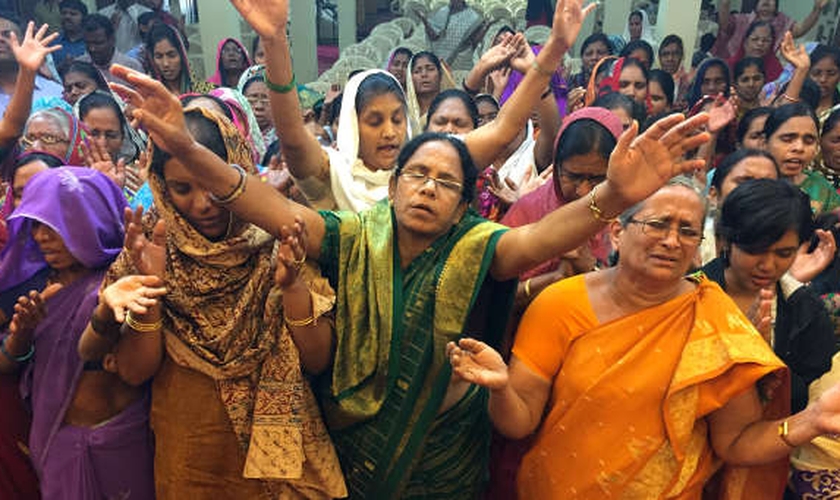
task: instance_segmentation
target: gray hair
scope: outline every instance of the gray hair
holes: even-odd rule
[[[696,194],[703,207],[703,216],[701,220],[705,220],[708,209],[708,201],[703,191],[703,188],[694,177],[681,174],[670,179],[660,190],[669,187],[678,186],[687,188]],[[632,206],[618,216],[618,221],[622,227],[626,227],[631,219],[633,219],[636,214],[643,209],[649,197]]]

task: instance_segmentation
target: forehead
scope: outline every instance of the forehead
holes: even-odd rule
[[[391,114],[399,110],[404,110],[404,102],[396,95],[392,92],[385,93],[373,96],[366,100],[362,109],[361,110],[360,115],[365,115],[373,113],[378,113]]]
[[[458,152],[452,144],[443,140],[430,140],[419,147],[409,158],[405,164],[404,168],[420,169],[437,176],[447,176],[459,180],[463,179],[463,169]]]
[[[660,53],[673,52],[677,52],[681,54],[682,50],[678,42],[672,42],[666,45],[665,45],[660,48]]]
[[[465,105],[459,98],[454,97],[450,97],[441,102],[433,115],[444,114],[458,114],[468,116],[469,114]]]
[[[96,42],[100,42],[107,41],[109,37],[108,37],[104,28],[100,28],[93,30],[84,32],[84,39],[87,41]]]
[[[426,66],[431,66],[436,68],[436,66],[430,57],[423,55],[424,56],[415,57],[413,61],[413,67]]]
[[[635,59],[642,61],[647,61],[648,57],[648,54],[646,50],[642,48],[637,48],[630,53],[629,57]]]
[[[65,15],[77,15],[81,16],[83,15],[82,11],[75,9],[77,8],[71,7],[63,7],[61,8],[60,9],[60,14]]]
[[[719,79],[724,79],[724,72],[722,68],[718,65],[712,65],[707,67],[705,72],[703,76],[704,80]]]
[[[834,58],[830,55],[826,55],[817,61],[811,68],[830,69],[837,69],[838,67]]]
[[[572,156],[562,161],[561,170],[567,173],[574,173],[587,174],[602,175],[606,173],[608,165],[608,160],[600,155],[598,152],[593,151],[585,154]]]
[[[778,179],[778,174],[776,168],[773,162],[767,158],[759,156],[754,156],[743,159],[734,166],[725,180],[738,177],[748,176],[752,178],[756,178]]]
[[[769,115],[764,114],[759,116],[758,116],[751,121],[747,130],[752,131],[763,130],[764,126]]]
[[[597,40],[590,43],[586,48],[584,52],[586,53],[595,52],[606,52],[608,49],[602,40]]]
[[[43,160],[34,160],[16,168],[14,175],[15,185],[20,186],[37,173],[49,169],[49,167]]]
[[[85,121],[112,121],[118,124],[118,117],[114,109],[109,106],[99,106],[101,107],[91,108],[85,116]]]
[[[662,95],[664,95],[664,92],[659,82],[655,80],[650,80],[648,89],[651,94]]]
[[[746,76],[752,76],[757,75],[761,73],[758,66],[754,64],[749,64],[751,65],[746,66],[743,71],[739,78],[742,78]]]
[[[642,71],[639,67],[635,66],[627,66],[621,69],[620,79],[626,80],[639,81],[644,81],[644,75]]]
[[[233,40],[229,40],[223,44],[222,50],[234,50],[239,51],[239,47],[237,43]]]
[[[157,51],[163,52],[176,49],[175,48],[168,38],[164,38],[156,42],[154,46],[154,50]]]
[[[257,80],[250,83],[244,93],[245,95],[266,94],[268,93],[268,89],[266,85],[263,81]]]
[[[790,118],[779,127],[773,135],[791,134],[816,135],[816,126],[814,122],[810,117],[804,116],[797,116]]]
[[[698,222],[703,218],[704,204],[700,194],[685,186],[674,185],[664,187],[649,197],[639,211],[639,215],[676,218],[690,222]]]
[[[43,113],[34,115],[26,122],[26,130],[30,131],[34,130],[41,131],[63,132],[61,125],[56,117]]]
[[[83,73],[75,71],[70,72],[66,73],[64,79],[65,83],[73,82],[74,83],[79,82],[90,83],[95,85],[95,81],[87,75]]]
[[[757,36],[755,35],[764,36],[769,36],[771,31],[770,32],[770,27],[765,25],[755,27],[749,36]]]

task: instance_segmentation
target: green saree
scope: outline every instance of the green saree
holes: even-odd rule
[[[487,392],[474,386],[451,409],[438,413],[449,384],[451,372],[445,352],[446,343],[468,334],[495,345],[503,332],[516,281],[499,283],[487,276],[497,241],[506,228],[486,221],[470,210],[460,222],[403,270],[399,258],[394,232],[395,223],[390,204],[386,199],[364,213],[322,212],[327,228],[320,259],[323,271],[337,291],[336,352],[332,372],[322,385],[321,398],[330,432],[342,463],[351,498],[474,498],[485,482],[489,440],[489,422],[486,412]]]

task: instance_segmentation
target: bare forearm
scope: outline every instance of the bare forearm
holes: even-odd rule
[[[137,332],[125,322],[122,328],[122,334],[116,350],[118,373],[121,379],[131,385],[138,386],[152,378],[159,368],[163,358],[164,350],[163,333],[160,328],[147,332]],[[146,314],[132,316],[134,321],[147,325],[154,324],[160,322],[162,315],[161,306],[153,306]]]
[[[758,421],[746,427],[743,431],[727,448],[722,450],[716,449],[717,454],[727,463],[746,466],[765,464],[785,457],[790,453],[792,448],[779,437],[779,426],[784,420],[775,420],[773,421]],[[812,409],[807,409],[797,414],[787,418],[789,432],[787,439],[793,446],[799,446],[808,442],[820,434],[813,423]]]
[[[796,68],[792,76],[785,93],[788,97],[794,100],[798,100],[805,82],[808,76],[809,68]],[[788,103],[786,102],[788,101],[783,98],[779,105]]]
[[[485,64],[483,60],[480,59],[477,64],[473,67],[464,79],[463,86],[472,91],[477,92],[481,92],[484,87],[485,80],[492,68]]]
[[[17,333],[19,334],[5,336],[5,340],[0,340],[0,342],[4,342],[5,353],[0,354],[0,372],[5,374],[16,373],[19,369],[23,367],[23,363],[12,358],[18,358],[26,356],[31,351],[34,340],[31,333]]]
[[[22,68],[18,71],[18,74],[13,93],[7,106],[0,124],[0,147],[8,147],[23,134],[25,124],[30,114],[34,89],[35,73]]]
[[[529,435],[536,429],[541,417],[532,415],[527,405],[516,392],[510,383],[505,388],[491,391],[488,406],[489,414],[495,428],[505,436],[514,439],[520,439]]]
[[[816,5],[804,20],[795,24],[792,30],[792,35],[796,38],[803,36],[811,30],[817,22],[821,13],[821,9],[818,9]]]
[[[730,12],[731,10],[730,4],[730,0],[721,0],[719,4],[718,13],[719,32],[723,33],[729,30],[730,26],[731,16]]]
[[[305,371],[315,374],[323,373],[329,366],[332,359],[333,340],[332,333],[332,322],[327,318],[314,318],[314,311],[310,291],[306,286],[298,281],[283,292],[283,303],[284,313],[292,338],[299,351],[301,363]],[[306,322],[310,318],[314,319],[311,324],[296,326],[302,322]]]
[[[540,101],[538,106],[540,134],[536,141],[534,155],[537,169],[541,171],[553,163],[553,143],[561,123],[557,102],[552,91],[548,91],[546,95]]]
[[[117,322],[111,309],[100,302],[94,311],[90,322],[83,333],[79,341],[78,350],[80,358],[86,361],[98,359],[100,353],[110,351],[114,344],[118,342],[120,333],[120,324]],[[94,323],[100,331],[94,328]]]

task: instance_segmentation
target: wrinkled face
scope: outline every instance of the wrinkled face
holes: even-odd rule
[[[765,83],[765,79],[764,75],[757,66],[748,66],[743,72],[735,81],[735,87],[738,97],[742,100],[748,102],[754,102],[758,97]]]
[[[390,61],[387,71],[393,75],[405,89],[406,81],[406,71],[410,57],[405,53],[397,53]]]
[[[840,80],[840,70],[832,57],[824,57],[810,68],[810,76],[819,87],[821,92],[821,98],[826,99],[832,99],[835,91]]]
[[[427,129],[430,132],[437,132],[455,134],[465,134],[474,129],[473,121],[464,103],[459,98],[449,98],[440,103],[440,104],[430,118]]]
[[[753,32],[744,40],[744,57],[754,57],[763,58],[773,46],[773,39],[771,29],[767,26],[762,26],[753,30]]]
[[[822,135],[821,141],[822,153],[825,165],[826,166],[836,172],[840,173],[840,121],[835,126]]]
[[[164,83],[179,82],[182,69],[182,63],[180,55],[176,47],[167,39],[162,39],[155,44],[153,52],[153,62]]]
[[[88,129],[90,140],[96,144],[106,149],[114,162],[117,159],[123,143],[124,138],[119,118],[111,107],[102,107],[98,108],[90,109],[82,121]]]
[[[759,18],[763,20],[770,20],[776,16],[777,10],[777,0],[758,0],[755,6],[755,11]]]
[[[477,104],[478,111],[479,117],[479,126],[482,126],[493,121],[496,117],[499,111],[499,107],[492,103],[486,100],[482,99]]]
[[[5,18],[0,17],[0,61],[15,61],[15,58],[11,48],[11,33],[15,33],[19,41],[23,40],[22,34],[18,26]]]
[[[592,188],[606,179],[608,160],[595,151],[586,154],[572,156],[562,161],[562,165],[554,167],[558,169],[558,174],[555,178],[564,201],[569,202],[576,200],[588,194]]]
[[[782,176],[789,178],[796,177],[816,157],[818,142],[818,135],[815,123],[809,116],[797,116],[789,119],[779,127],[767,141],[767,149],[774,157],[779,165]]]
[[[648,90],[651,101],[651,106],[650,115],[652,116],[663,112],[668,109],[668,104],[667,97],[659,82],[651,79],[648,86]]]
[[[715,96],[726,91],[726,80],[723,68],[718,65],[712,65],[707,68],[703,76],[701,84],[701,94],[706,95]]]
[[[391,196],[398,227],[404,233],[426,240],[432,241],[450,230],[460,219],[466,209],[466,205],[462,200],[463,171],[458,153],[451,144],[441,141],[429,141],[420,146],[406,163],[399,176],[392,179],[391,186]],[[442,180],[445,184],[428,179],[424,180],[415,178],[422,176]]]
[[[269,95],[268,89],[264,82],[256,81],[249,85],[244,94],[252,108],[255,117],[261,131],[265,132],[273,126],[273,120],[270,108]]]
[[[591,72],[598,61],[609,54],[608,47],[601,41],[596,41],[587,46],[582,55],[582,61],[583,67],[586,73]]]
[[[42,254],[49,267],[55,270],[61,271],[83,266],[80,262],[70,253],[60,235],[50,227],[33,220],[32,223],[32,235]]]
[[[757,179],[778,179],[778,173],[773,162],[766,158],[758,156],[745,158],[734,166],[730,171],[721,184],[721,188],[719,194],[714,187],[710,187],[709,197],[714,200],[719,208],[722,205],[728,195],[737,187],[747,181]]]
[[[209,192],[203,189],[192,174],[179,160],[172,158],[164,163],[163,167],[166,189],[176,209],[194,228],[206,238],[212,241],[219,240],[225,236],[232,222],[231,213],[225,209],[215,204],[209,196]]]
[[[661,47],[659,51],[659,57],[661,69],[671,74],[676,74],[679,70],[684,56],[683,51],[677,43],[671,43],[671,44]]]
[[[261,38],[258,38],[256,49],[253,55],[254,64],[266,64],[266,55],[263,42]]]
[[[645,68],[649,70],[651,66],[651,61],[649,55],[647,51],[643,49],[636,49],[629,54],[628,57],[634,59],[638,60]]]
[[[667,226],[667,232],[664,236],[656,234],[650,227],[640,223],[629,223],[623,228],[618,222],[611,226],[613,246],[620,254],[618,267],[646,280],[670,284],[679,282],[688,270],[696,253],[703,227],[704,206],[699,196],[689,188],[682,186],[666,186],[650,196],[639,211],[634,215],[632,220],[642,222],[658,221],[657,224]],[[690,238],[688,234],[698,235]]]
[[[790,229],[778,240],[768,248],[749,252],[735,245],[731,245],[729,252],[729,266],[727,274],[727,280],[734,279],[737,283],[738,288],[758,292],[764,288],[772,288],[790,267],[794,260],[800,243],[796,231]]]
[[[619,79],[619,93],[627,96],[644,106],[646,100],[648,89],[648,83],[644,76],[644,74],[640,68],[636,66],[623,67]]]
[[[746,148],[759,149],[764,149],[766,144],[763,132],[765,123],[767,119],[768,115],[764,114],[757,117],[751,121],[743,140],[742,146]]]
[[[81,31],[83,15],[82,12],[72,8],[61,8],[60,10],[61,26],[62,30],[67,33],[78,33]]]
[[[69,138],[58,123],[51,117],[47,115],[41,114],[30,118],[27,123],[25,132],[20,141],[24,151],[31,150],[37,150],[47,152],[64,159],[69,145]]]
[[[239,46],[234,41],[228,41],[223,46],[221,52],[221,65],[223,70],[233,71],[237,70],[244,69],[246,63],[245,56]]]
[[[12,187],[13,203],[13,208],[17,208],[20,204],[25,186],[34,175],[49,168],[47,164],[40,160],[34,160],[16,169],[14,175]]]
[[[94,64],[98,66],[103,66],[109,64],[114,53],[115,49],[115,40],[113,36],[108,37],[104,29],[100,29],[92,31],[85,31],[84,37],[86,48]]]
[[[436,94],[440,92],[441,78],[440,72],[432,61],[424,56],[415,60],[415,64],[412,73],[412,78],[416,93],[420,95]]]
[[[62,95],[65,101],[74,106],[80,98],[96,90],[97,86],[96,82],[83,73],[72,72],[65,74],[63,86],[64,90]]]
[[[403,101],[392,93],[386,93],[371,98],[358,115],[359,133],[359,156],[368,168],[375,170],[390,170],[395,166],[397,157],[406,137],[407,129],[406,107]]]
[[[642,16],[638,14],[630,14],[628,21],[628,27],[631,41],[641,38],[643,26],[642,25]]]

